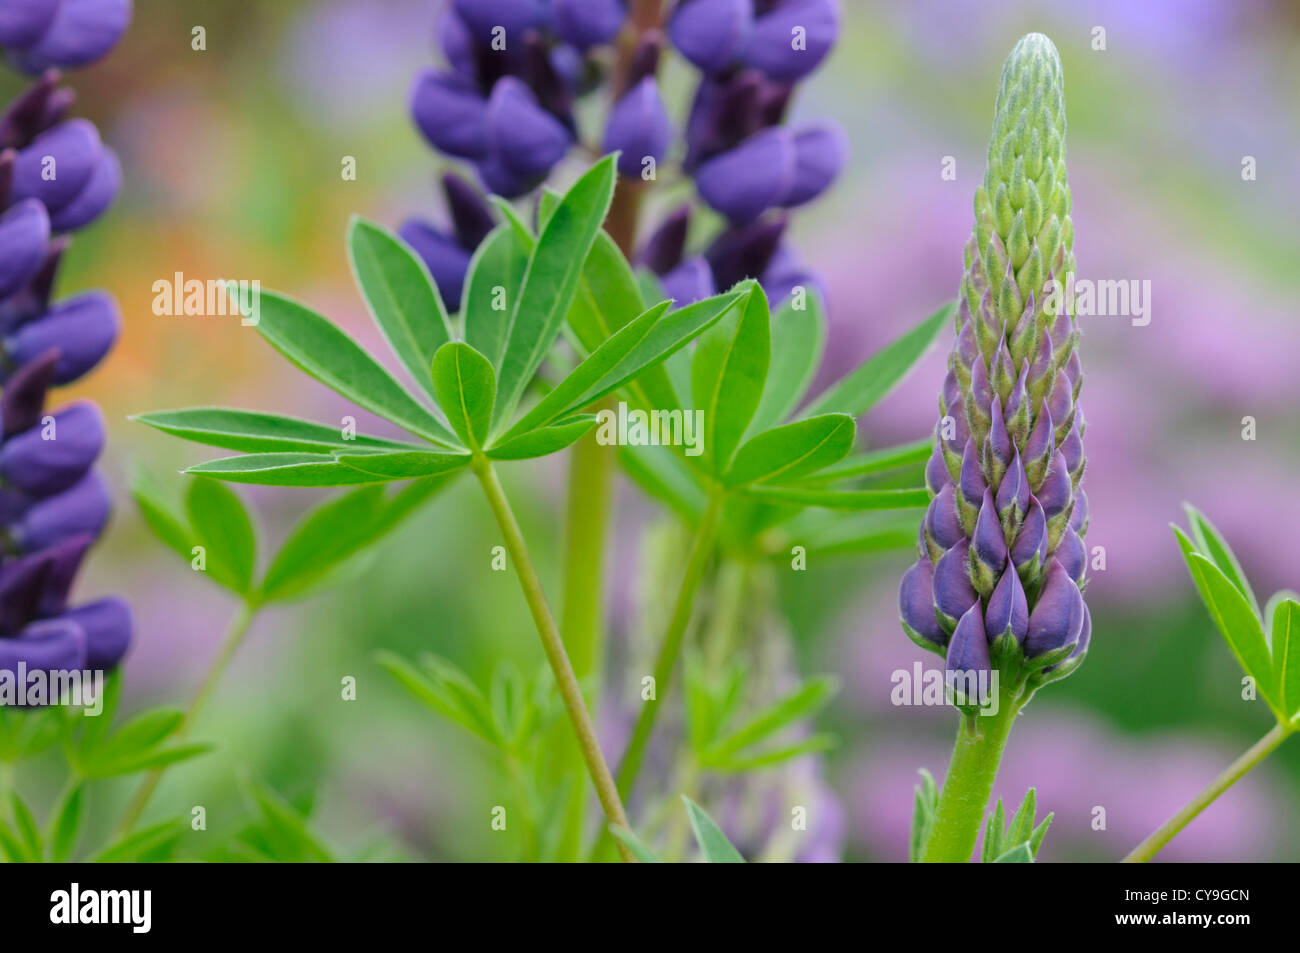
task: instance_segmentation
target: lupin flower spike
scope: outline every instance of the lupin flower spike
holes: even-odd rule
[[[945,655],[950,675],[998,669],[1006,692],[1021,703],[1041,684],[1068,675],[1082,662],[1092,628],[1083,598],[1087,504],[1080,483],[1084,468],[1082,416],[1077,403],[1082,378],[1077,350],[1079,334],[1071,300],[1050,314],[1043,305],[1059,300],[1047,292],[1053,280],[1063,285],[1074,266],[1071,197],[1065,170],[1065,116],[1062,69],[1055,46],[1039,33],[1019,40],[1002,71],[985,177],[974,198],[975,224],[965,250],[956,332],[927,481],[933,499],[919,536],[919,562],[902,578],[900,608],[904,629],[920,646]],[[971,645],[972,631],[986,636],[988,652]],[[982,626],[967,620],[975,612],[982,613]]]

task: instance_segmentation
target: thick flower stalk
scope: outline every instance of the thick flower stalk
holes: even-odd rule
[[[1085,466],[1082,438],[1085,423],[1078,401],[1082,380],[1074,306],[1054,292],[1074,269],[1071,201],[1064,160],[1066,127],[1061,64],[1050,39],[1031,33],[1016,44],[1003,69],[984,183],[975,193],[975,226],[964,252],[965,266],[957,312],[957,334],[942,392],[935,448],[926,473],[933,498],[919,532],[919,560],[904,576],[899,595],[904,630],[921,646],[945,655],[950,676],[998,672],[1011,699],[1076,669],[1087,649],[1092,626],[1082,595],[1086,562],[1083,540],[1088,518],[1087,499],[1079,485]]]
[[[131,616],[126,602],[113,596],[70,609],[69,595],[79,564],[107,521],[110,503],[106,484],[93,468],[105,438],[102,415],[91,402],[76,402],[46,413],[47,389],[77,380],[101,361],[117,336],[120,320],[114,300],[100,291],[51,301],[58,265],[74,231],[92,222],[111,204],[121,185],[121,171],[116,156],[87,120],[66,118],[75,96],[59,85],[58,67],[78,67],[97,60],[117,42],[130,20],[130,0],[26,0],[4,4],[0,14],[0,46],[11,64],[41,77],[0,114],[0,381],[4,387],[0,405],[0,672],[112,669],[123,658],[131,635]]]

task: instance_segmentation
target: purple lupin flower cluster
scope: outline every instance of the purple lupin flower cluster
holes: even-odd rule
[[[102,414],[92,402],[79,401],[46,413],[47,389],[75,381],[98,364],[114,343],[121,323],[117,307],[110,295],[96,291],[52,301],[58,265],[73,231],[92,222],[112,203],[122,183],[119,162],[89,121],[67,118],[75,96],[59,84],[58,69],[90,64],[113,47],[126,29],[131,13],[130,0],[3,0],[0,4],[0,45],[11,64],[40,77],[0,114],[0,438],[0,672],[109,669],[122,660],[131,636],[131,614],[125,601],[114,596],[71,608],[68,599],[80,562],[107,522],[111,502],[105,481],[92,469],[106,439]]]
[[[603,88],[609,91],[610,106],[598,147],[602,152],[619,152],[619,172],[631,185],[656,179],[660,164],[675,159],[694,181],[701,200],[724,218],[726,225],[701,253],[688,253],[691,206],[676,208],[649,238],[637,259],[661,278],[666,294],[682,306],[749,278],[758,278],[777,302],[798,285],[821,285],[784,242],[785,211],[813,200],[829,187],[844,165],[847,149],[842,131],[828,122],[789,128],[782,124],[796,85],[821,63],[838,37],[839,0],[687,0],[676,5],[667,24],[658,23],[659,7],[651,3],[653,23],[639,22],[625,0],[454,0],[438,23],[438,41],[449,66],[423,71],[413,82],[409,104],[416,124],[436,150],[472,165],[486,190],[513,199],[536,188],[581,138],[574,113],[578,99]],[[424,259],[450,307],[456,308],[469,258],[491,219],[484,199],[462,179],[443,180],[453,225],[449,230],[411,219],[400,232]],[[668,41],[702,75],[679,136],[660,93],[658,71]]]
[[[1032,33],[1016,44],[1003,69],[985,180],[975,195],[975,228],[965,250],[965,270],[957,312],[957,335],[941,397],[935,450],[926,473],[933,498],[920,530],[918,562],[903,576],[899,605],[905,630],[921,646],[946,655],[949,674],[1001,670],[1017,684],[1028,678],[1031,687],[1068,674],[1082,661],[1091,633],[1090,615],[1081,595],[1087,558],[1082,540],[1088,523],[1087,498],[1079,486],[1085,464],[1082,440],[1085,420],[1077,402],[1082,380],[1073,303],[1053,293],[1074,270],[1071,200],[1065,167],[1065,115],[1061,63],[1051,40]]]

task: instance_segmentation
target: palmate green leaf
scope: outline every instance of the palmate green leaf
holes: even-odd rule
[[[1226,541],[1209,520],[1194,507],[1189,504],[1184,504],[1184,509],[1188,516],[1193,538],[1196,542],[1198,551],[1213,563],[1244,596],[1256,615],[1261,615],[1258,601],[1238,560]]]
[[[584,264],[612,200],[615,177],[614,157],[605,157],[580,177],[557,207],[536,241],[508,326],[493,419],[499,423],[509,419],[525,389],[558,336],[573,299]]]
[[[789,297],[773,317],[771,328],[771,365],[762,397],[749,429],[750,435],[767,430],[784,420],[793,411],[811,383],[822,357],[826,335],[826,320],[823,303],[818,292],[810,289],[802,309],[795,308],[795,296]]]
[[[1254,678],[1260,694],[1279,717],[1285,719],[1278,700],[1278,678],[1272,667],[1272,660],[1260,620],[1243,594],[1214,563],[1198,552],[1184,553],[1194,582],[1211,616],[1245,672]]]
[[[499,374],[504,353],[512,306],[517,301],[531,252],[531,244],[522,240],[516,229],[507,222],[495,227],[478,247],[470,261],[462,295],[461,315],[466,343],[488,358]]]
[[[607,825],[610,833],[627,847],[640,863],[663,863],[662,859],[655,854],[652,849],[631,831],[617,824],[611,823]]]
[[[85,817],[84,783],[77,783],[70,788],[53,813],[47,838],[47,848],[48,860],[52,862],[65,862],[70,858],[75,850]]]
[[[597,422],[597,415],[587,414],[567,418],[552,425],[542,427],[496,443],[485,454],[490,458],[500,460],[511,460],[528,459],[546,456],[564,449],[575,443],[588,433]]]
[[[348,249],[355,280],[362,291],[372,315],[388,343],[419,385],[433,395],[428,369],[436,351],[453,337],[445,306],[424,262],[398,237],[375,223],[354,216],[348,228]]]
[[[211,479],[198,478],[191,481],[186,496],[186,509],[190,526],[193,532],[193,543],[205,548],[205,572],[217,583],[239,594],[247,594],[252,587],[257,558],[256,536],[252,520],[241,499],[229,488]]]
[[[169,858],[180,839],[189,828],[185,818],[174,818],[140,829],[121,838],[91,858],[93,863],[122,863],[160,861]]]
[[[387,371],[345,333],[325,318],[305,306],[273,292],[263,292],[260,301],[260,319],[256,328],[271,344],[295,365],[360,406],[403,427],[412,433],[439,444],[454,446],[454,437],[432,412],[419,403],[389,375]]]
[[[1300,715],[1300,602],[1287,598],[1277,602],[1272,612],[1271,637],[1273,656],[1273,669],[1279,680],[1279,705],[1284,716],[1292,721]]]
[[[387,481],[389,477],[366,473],[343,464],[332,455],[300,453],[260,453],[208,461],[188,468],[184,472],[230,482],[259,485],[308,487],[344,486]]]
[[[744,859],[715,822],[704,809],[686,796],[682,795],[697,842],[706,861],[712,863],[745,863]]]
[[[416,446],[362,435],[349,439],[343,439],[342,429],[296,418],[254,411],[212,407],[202,407],[135,415],[129,418],[166,433],[202,444],[250,453],[265,452],[329,452],[335,448],[352,447],[399,448]]]
[[[447,474],[468,466],[473,458],[467,453],[443,453],[430,451],[415,450],[372,453],[345,453],[335,452],[334,457],[338,462],[363,474],[391,481],[421,478]]]
[[[703,461],[716,476],[725,472],[758,406],[764,387],[770,360],[770,315],[766,297],[758,283],[750,282],[745,302],[701,337],[696,346],[692,364],[692,393],[696,408],[703,411],[705,428]]]
[[[921,509],[929,505],[929,494],[925,488],[876,490],[838,490],[786,487],[755,486],[744,488],[741,492],[750,497],[766,502],[822,507],[827,509],[864,511],[872,510]]]
[[[443,410],[456,434],[464,445],[475,450],[487,445],[497,387],[496,376],[490,361],[467,344],[460,342],[449,342],[439,349],[433,360],[432,371],[433,386]]]
[[[905,377],[932,345],[943,327],[952,320],[956,306],[955,302],[950,302],[939,309],[924,321],[892,342],[820,395],[804,411],[809,414],[841,412],[860,417],[885,396]]]
[[[851,451],[856,432],[854,418],[844,414],[826,414],[772,428],[759,434],[740,447],[722,481],[729,486],[768,482],[790,483],[843,459]]]

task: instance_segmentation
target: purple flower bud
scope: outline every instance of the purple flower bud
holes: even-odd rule
[[[45,497],[69,488],[84,475],[101,451],[105,436],[103,419],[99,409],[93,403],[82,401],[69,405],[53,415],[49,425],[42,424],[8,438],[0,447],[0,480],[32,497]]]
[[[113,201],[121,188],[122,172],[119,160],[111,149],[103,148],[100,153],[93,169],[82,190],[70,202],[50,212],[50,225],[56,231],[69,231],[85,226],[102,214]]]
[[[0,638],[18,632],[39,610],[49,572],[50,563],[43,553],[8,560],[0,565]]]
[[[8,298],[31,279],[44,261],[50,234],[49,216],[41,202],[27,198],[0,215],[0,298]]]
[[[1045,474],[1055,444],[1054,432],[1052,418],[1045,401],[1041,406],[1032,430],[1027,439],[1022,457],[1032,486],[1039,486]]]
[[[933,567],[929,560],[921,559],[904,574],[899,591],[900,616],[904,624],[911,632],[913,638],[920,638],[939,647],[944,647],[946,634],[936,618],[932,586]]]
[[[988,600],[985,616],[986,630],[992,640],[1009,631],[1022,646],[1028,633],[1029,613],[1026,595],[1018,574],[1012,570],[1003,573]]]
[[[978,604],[973,604],[961,617],[948,645],[946,660],[946,668],[949,676],[965,673],[981,674],[991,672],[988,638]],[[984,700],[967,697],[967,701],[974,703]]]
[[[1001,475],[1010,464],[1016,453],[1014,444],[1006,428],[1000,396],[994,394],[990,410],[990,429],[987,441],[988,453],[991,461],[999,465],[994,470],[1000,480]]]
[[[678,207],[666,217],[646,241],[638,256],[638,261],[656,274],[662,276],[673,270],[681,263],[688,235],[691,216],[691,207],[685,204]]]
[[[842,170],[847,158],[848,146],[843,130],[832,121],[803,127],[794,134],[795,168],[792,181],[780,204],[787,208],[802,205],[818,197],[829,187]]]
[[[1059,561],[1071,578],[1078,584],[1082,581],[1086,568],[1087,557],[1083,542],[1074,530],[1067,528],[1054,554],[1055,558]]]
[[[945,485],[951,485],[950,479],[942,452],[937,444],[927,463],[925,474],[927,487],[932,494],[938,494]]]
[[[445,9],[435,24],[435,33],[438,45],[450,66],[463,76],[472,77],[476,74],[477,68],[473,38],[464,21],[451,9]]]
[[[1084,604],[1079,589],[1058,560],[1053,559],[1048,567],[1043,587],[1030,615],[1028,632],[1025,642],[1025,656],[1032,658],[1077,642],[1081,633],[1084,615]]]
[[[1066,510],[1072,500],[1072,485],[1064,457],[1058,450],[1052,453],[1051,463],[1040,487],[1035,495],[1041,505],[1049,521]]]
[[[84,633],[76,623],[63,619],[54,619],[32,623],[17,638],[0,638],[0,671],[18,673],[20,663],[29,671],[74,671],[86,668],[86,643]]]
[[[1027,566],[1034,570],[1046,557],[1048,541],[1047,523],[1043,508],[1031,495],[1030,504],[1011,551],[1013,564],[1019,570]]]
[[[1081,536],[1085,534],[1087,529],[1089,512],[1087,494],[1081,489],[1076,493],[1075,504],[1067,526]]]
[[[756,19],[745,57],[747,63],[776,79],[793,82],[805,77],[819,65],[833,46],[839,31],[839,3],[835,0],[783,0],[775,9]]]
[[[956,506],[954,485],[948,481],[931,501],[926,514],[924,525],[929,538],[943,551],[947,551],[963,539],[965,535]]]
[[[58,0],[5,0],[0,6],[0,46],[11,48],[24,48],[34,45],[48,29],[60,4]]]
[[[776,308],[799,287],[815,289],[825,303],[830,300],[823,280],[820,275],[810,270],[803,265],[795,252],[787,245],[781,245],[773,256],[768,268],[761,274],[760,281],[773,307]]]
[[[57,358],[53,368],[52,384],[61,385],[74,381],[98,364],[116,340],[121,326],[120,314],[115,300],[104,292],[88,292],[60,301],[45,314],[21,326],[3,342],[4,349],[15,363],[25,366],[52,348],[57,349]]]
[[[24,558],[42,561],[46,567],[39,603],[35,611],[35,616],[48,617],[58,615],[64,611],[75,576],[87,551],[94,541],[93,536],[83,535],[71,537],[54,546]]]
[[[456,310],[460,305],[464,281],[471,258],[471,252],[465,250],[457,241],[417,219],[407,219],[399,229],[398,234],[416,253],[424,262],[434,280],[440,294],[449,309]]]
[[[76,484],[62,492],[33,503],[12,530],[21,551],[30,553],[59,543],[71,537],[86,534],[98,536],[107,521],[111,506],[108,488],[99,474],[92,470]]]
[[[1006,564],[1007,548],[991,488],[985,491],[976,521],[970,549],[972,575],[978,591],[985,596],[990,593],[997,578]]]
[[[772,218],[726,229],[711,244],[704,254],[713,272],[718,289],[727,289],[747,278],[761,279],[769,267],[780,246],[786,227],[785,218]]]
[[[617,36],[626,17],[625,0],[552,0],[552,20],[555,31],[560,37],[582,50],[611,41]]]
[[[125,655],[132,633],[132,615],[128,604],[120,598],[108,597],[64,613],[61,618],[79,626],[85,634],[86,658],[85,667],[94,670],[104,670],[114,668]]]
[[[0,435],[7,437],[27,430],[38,423],[42,414],[46,394],[53,378],[58,355],[56,351],[49,350],[34,357],[20,366],[0,395]]]
[[[1028,508],[1031,493],[1026,474],[1018,452],[1014,450],[1012,460],[1000,483],[996,499],[998,513],[1002,521],[1004,529],[1014,528],[1019,526]]]
[[[982,503],[987,486],[985,479],[980,467],[979,454],[974,442],[974,438],[970,437],[967,441],[963,454],[960,478],[961,497],[971,508],[978,508]]]
[[[98,60],[117,43],[130,22],[132,9],[131,0],[59,0],[52,20],[36,41],[26,46],[15,57],[18,64],[29,73],[34,74],[51,67],[72,68],[83,66]],[[6,0],[5,6],[10,6],[13,0]]]
[[[480,192],[461,177],[453,173],[445,173],[441,181],[457,242],[467,251],[472,252],[492,230],[495,223],[487,203]]]
[[[1058,448],[1065,460],[1066,467],[1072,478],[1076,478],[1084,463],[1084,450],[1079,428],[1079,422],[1077,417],[1069,432]]]
[[[497,81],[488,102],[487,123],[489,149],[509,172],[522,179],[546,174],[567,152],[571,138],[569,130],[556,118],[542,109],[529,87],[515,77],[507,76]]]
[[[760,132],[732,150],[721,154],[704,163],[696,172],[696,184],[700,194],[706,203],[735,223],[746,223],[754,220],[766,210],[782,205],[790,190],[796,168],[797,156],[793,137],[787,129],[777,128]]]
[[[487,112],[485,102],[471,83],[460,75],[426,69],[416,76],[410,91],[410,110],[414,121],[425,137],[436,149],[450,156],[473,159],[482,157],[487,152]]]
[[[98,132],[92,123],[83,119],[74,119],[59,124],[37,136],[33,142],[19,152],[14,164],[13,195],[16,200],[31,198],[39,199],[53,214],[78,196],[89,182],[99,163],[102,146]]]
[[[526,30],[542,26],[547,20],[546,4],[541,0],[454,0],[454,8],[470,31],[475,42],[484,47],[490,46],[495,28],[504,28],[507,50],[516,39],[522,40],[522,35]]]
[[[661,281],[665,296],[675,302],[675,306],[679,308],[711,296],[717,293],[712,271],[704,257],[696,256],[684,261],[674,269],[662,276]]]
[[[941,618],[950,628],[979,599],[971,583],[968,563],[969,557],[969,544],[964,538],[940,558],[934,568],[933,587],[934,605],[941,614]]]
[[[654,77],[650,76],[643,79],[620,99],[611,112],[604,136],[603,149],[604,153],[619,152],[618,167],[620,174],[629,178],[636,178],[642,175],[646,158],[652,158],[657,164],[667,154],[672,135],[672,130]]]
[[[752,0],[690,0],[677,6],[669,25],[669,35],[673,44],[685,58],[706,74],[713,75],[725,72],[739,57],[748,42],[754,26]]]

